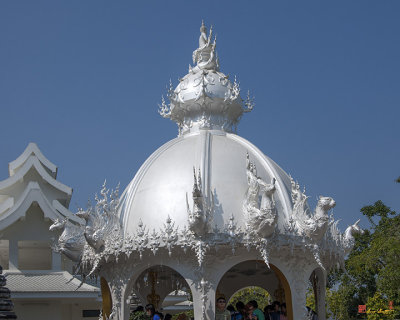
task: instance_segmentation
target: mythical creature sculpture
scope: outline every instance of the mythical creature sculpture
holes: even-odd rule
[[[86,224],[84,234],[84,236],[87,242],[95,251],[101,251],[104,247],[104,238],[101,220],[96,213],[92,210],[83,210],[81,209],[75,214],[79,217],[85,220]]]
[[[301,191],[298,183],[291,179],[292,189],[293,216],[298,230],[305,235],[315,241],[321,240],[324,236],[329,226],[329,210],[335,207],[336,203],[332,198],[328,197],[320,196],[315,210],[314,214],[310,214],[310,210],[308,206],[307,199],[308,197]]]
[[[360,221],[360,219],[354,223],[354,224],[347,227],[344,234],[343,241],[343,247],[346,255],[351,251],[354,246],[355,242],[354,236],[357,234],[363,234],[364,230],[358,225]]]
[[[246,215],[247,223],[248,227],[252,230],[261,238],[266,238],[273,234],[276,226],[277,218],[277,214],[273,197],[274,192],[276,191],[275,180],[273,177],[270,185],[257,176],[257,172],[255,164],[249,160],[249,156],[247,153],[247,170],[248,188],[245,197],[243,208]],[[261,201],[259,205],[259,195],[261,192]]]
[[[336,204],[332,198],[320,196],[315,211],[314,215],[310,216],[305,215],[302,217],[297,216],[296,223],[297,227],[307,236],[315,241],[321,240],[324,236],[326,232],[329,225],[329,216],[328,211],[333,208]]]
[[[195,234],[199,236],[205,235],[209,229],[209,222],[211,217],[212,207],[207,202],[203,194],[202,190],[202,186],[200,170],[196,178],[196,171],[194,168],[194,182],[192,194],[193,202],[193,208],[194,209],[190,210],[189,205],[188,196],[186,192],[186,199],[188,216],[189,230]]]
[[[118,196],[119,188],[112,192],[110,197],[111,201],[109,202],[108,191],[104,183],[101,193],[102,198],[99,199],[96,195],[96,206],[94,207],[89,206],[86,210],[80,210],[76,215],[86,221],[84,235],[88,244],[97,252],[103,250],[107,240],[112,243],[116,238],[120,237],[121,229],[117,212],[117,209],[119,202]]]
[[[62,253],[74,262],[78,262],[80,259],[86,242],[84,235],[84,227],[80,225],[76,225],[72,223],[66,218],[62,220],[58,219],[57,218],[54,222],[49,228],[50,231],[64,229],[58,240],[57,247],[58,251]]]

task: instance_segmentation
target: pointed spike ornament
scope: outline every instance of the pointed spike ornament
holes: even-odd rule
[[[250,90],[248,90],[246,98],[244,102],[244,104],[246,107],[244,111],[245,113],[250,112],[254,109],[255,105],[254,101],[255,99],[255,98],[250,96]]]

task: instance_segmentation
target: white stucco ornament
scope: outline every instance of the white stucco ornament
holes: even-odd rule
[[[66,229],[59,241],[59,248],[79,248],[82,235],[86,242],[79,257],[79,270],[85,275],[99,275],[107,280],[114,303],[112,311],[113,319],[128,319],[127,297],[134,291],[146,303],[157,295],[149,291],[148,271],[166,274],[166,284],[158,286],[158,300],[165,292],[179,289],[177,283],[186,282],[192,294],[195,319],[214,319],[216,290],[232,293],[239,289],[240,281],[224,281],[224,275],[229,274],[233,278],[256,272],[234,266],[262,260],[264,277],[275,276],[264,283],[268,290],[277,290],[279,284],[286,284],[285,295],[291,295],[290,319],[305,319],[304,305],[308,282],[312,273],[318,274],[320,292],[319,303],[324,303],[324,287],[327,271],[343,264],[344,258],[354,244],[354,234],[362,232],[357,223],[347,229],[344,235],[337,229],[337,223],[329,213],[336,203],[331,197],[320,197],[314,212],[310,210],[305,193],[296,182],[275,163],[248,141],[233,133],[242,115],[254,108],[254,101],[249,95],[242,100],[237,79],[232,82],[219,69],[215,40],[202,23],[198,48],[193,53],[194,65],[174,90],[171,83],[168,93],[169,104],[163,98],[159,111],[161,115],[176,122],[179,129],[179,136],[156,150],[141,167],[119,199],[118,189],[110,193],[104,185],[94,205],[77,213],[85,222],[77,236]],[[71,245],[69,244],[67,235],[71,235]],[[263,282],[259,276],[257,285]],[[320,319],[324,317],[321,310]]]

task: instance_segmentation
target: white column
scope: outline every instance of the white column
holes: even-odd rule
[[[52,251],[52,270],[55,270],[60,271],[61,269],[61,254],[57,252]]]
[[[16,240],[9,240],[9,268],[10,270],[14,270],[18,269],[18,241]]]
[[[194,316],[195,320],[215,320],[215,299],[216,289],[214,284],[207,281],[208,282],[203,282],[203,286],[199,283],[190,286],[191,291],[193,296],[193,300]]]
[[[317,293],[318,299],[317,297],[318,304],[316,307],[318,315],[318,319],[321,320],[326,320],[325,299],[326,301],[326,277],[322,273],[317,273]]]
[[[302,320],[306,319],[306,296],[307,290],[308,278],[306,274],[299,269],[298,272],[293,278],[288,281],[289,283],[292,295],[293,319],[294,320]]]
[[[122,299],[121,304],[121,312],[120,310],[122,320],[129,320],[130,314],[130,301],[129,296],[130,292],[127,292],[127,287],[128,286],[124,285],[122,290],[123,292],[121,295]],[[144,304],[143,306],[145,306]]]

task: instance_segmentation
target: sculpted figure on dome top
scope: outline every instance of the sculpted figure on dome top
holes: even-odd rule
[[[193,62],[197,64],[193,69],[190,69],[192,73],[196,73],[202,70],[214,70],[218,71],[218,62],[216,56],[215,50],[216,46],[216,37],[211,44],[212,34],[212,28],[210,28],[210,32],[207,37],[207,30],[203,22],[200,29],[199,47],[194,51],[192,56]]]
[[[209,229],[209,223],[211,215],[212,206],[209,206],[204,196],[202,191],[202,187],[200,169],[196,178],[196,171],[194,168],[194,182],[192,194],[193,202],[193,207],[191,211],[189,205],[188,196],[186,192],[186,198],[188,217],[188,222],[189,230],[195,234],[199,236],[205,235]]]
[[[207,30],[204,24],[204,21],[202,21],[202,26],[201,24],[200,30],[201,34],[199,38],[199,48],[203,48],[204,47],[208,44],[207,31]]]
[[[267,183],[259,177],[257,176],[257,172],[255,164],[249,160],[249,156],[247,153],[247,170],[246,170],[248,182],[248,187],[243,205],[243,209],[246,216],[247,226],[256,233],[255,234],[261,238],[266,238],[270,236],[274,233],[277,221],[277,214],[273,197],[274,192],[276,191],[275,182],[275,178],[273,178],[270,184]],[[261,200],[259,205],[259,197],[261,193]]]

